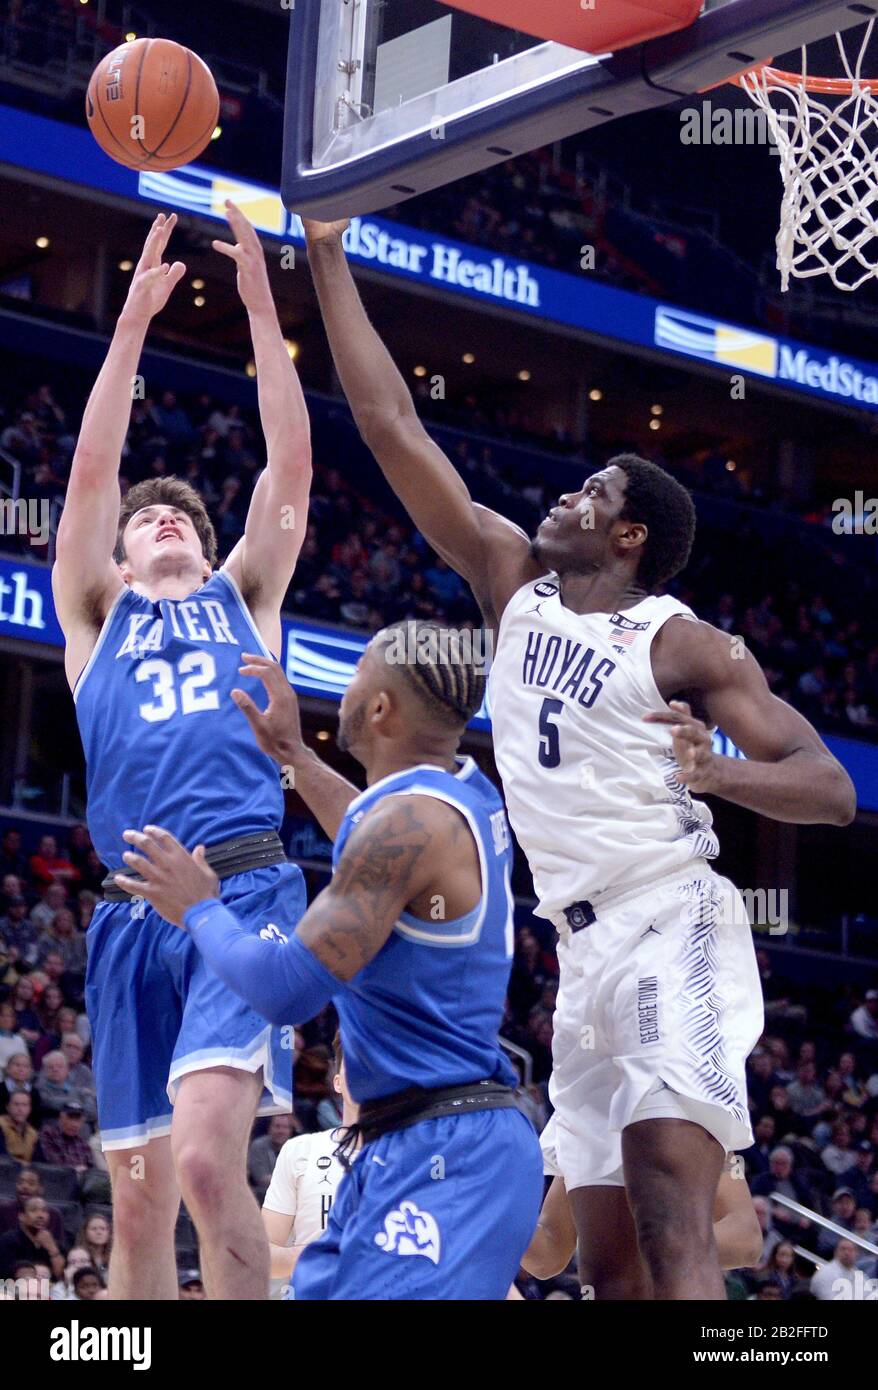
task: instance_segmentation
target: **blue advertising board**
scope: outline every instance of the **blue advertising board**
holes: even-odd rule
[[[282,664],[290,682],[300,694],[338,703],[351,679],[360,656],[369,640],[368,636],[300,618],[284,617]],[[63,647],[63,637],[54,609],[49,568],[20,557],[0,554],[0,654],[6,638],[57,648]],[[878,746],[829,735],[825,741],[844,766],[855,783],[861,810],[878,810]],[[743,757],[728,737],[717,731],[714,737],[715,752],[728,756]],[[490,714],[486,703],[469,727],[479,730],[490,730]]]
[[[602,284],[587,273],[571,273],[540,266],[393,221],[370,216],[354,218],[345,238],[351,261],[403,282],[415,283],[593,335],[607,341],[632,345],[678,358],[695,360],[733,375],[749,376],[799,394],[869,411],[878,411],[878,364],[687,311],[652,298]],[[86,130],[0,104],[0,162],[153,207],[174,208],[214,220],[223,220],[225,199],[233,198],[262,233],[294,249],[305,244],[301,220],[285,208],[277,190],[196,164],[170,172],[131,171],[108,158]]]

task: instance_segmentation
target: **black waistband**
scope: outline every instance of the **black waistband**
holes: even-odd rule
[[[358,1123],[349,1127],[336,1152],[343,1159],[351,1154],[359,1138],[365,1145],[386,1134],[400,1130],[427,1119],[493,1109],[516,1108],[517,1104],[514,1092],[510,1087],[493,1081],[483,1080],[479,1082],[436,1089],[428,1089],[415,1086],[390,1096],[360,1104]]]
[[[254,834],[237,837],[206,847],[206,859],[211,868],[222,878],[258,868],[286,862],[286,855],[280,838],[276,832],[259,832]],[[116,902],[129,900],[132,895],[116,884],[115,877],[112,873],[101,883],[105,899]],[[126,875],[138,880],[139,875],[126,871]]]

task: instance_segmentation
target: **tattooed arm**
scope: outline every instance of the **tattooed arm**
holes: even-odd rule
[[[130,868],[142,876],[138,880],[117,876],[122,885],[145,897],[167,919],[185,926],[209,965],[227,985],[271,1023],[296,1024],[312,1019],[339,990],[372,960],[386,942],[402,910],[428,903],[431,891],[440,883],[448,917],[460,916],[475,905],[481,891],[476,847],[459,812],[432,797],[399,795],[385,798],[367,814],[350,836],[332,880],[307,911],[291,940],[263,939],[245,930],[218,898],[218,882],[206,864],[201,846],[190,856],[169,833],[153,826],[124,836],[141,851],[124,855]],[[460,844],[462,835],[469,835],[469,852]]]
[[[296,936],[337,980],[348,981],[372,960],[387,940],[401,912],[430,886],[436,876],[436,850],[450,809],[438,800],[422,797],[400,796],[384,798],[358,825],[349,838],[330,884],[316,899],[298,925]]]

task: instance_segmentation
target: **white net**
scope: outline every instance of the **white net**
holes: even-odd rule
[[[808,90],[807,50],[802,50],[803,75],[784,74],[770,67],[744,74],[739,83],[765,113],[771,135],[779,150],[784,191],[777,245],[777,262],[785,292],[791,279],[828,275],[840,290],[854,291],[871,278],[878,278],[878,83],[861,73],[875,21],[869,22],[855,62],[847,55],[841,35],[836,35],[846,77],[842,82],[822,83],[833,90]]]

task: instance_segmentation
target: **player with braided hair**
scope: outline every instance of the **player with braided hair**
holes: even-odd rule
[[[505,1299],[535,1227],[542,1189],[540,1149],[529,1120],[515,1107],[514,1074],[498,1043],[513,946],[510,834],[499,795],[471,760],[458,757],[459,738],[484,697],[485,669],[430,624],[386,628],[368,644],[340,705],[338,744],[365,767],[368,788],[362,793],[318,759],[302,742],[296,698],[279,667],[265,658],[245,656],[242,675],[261,677],[270,698],[264,714],[244,691],[232,692],[264,752],[294,772],[296,788],[334,841],[333,878],[287,941],[279,932],[248,936],[217,896],[218,883],[200,848],[191,856],[166,832],[154,826],[125,836],[141,852],[125,855],[143,894],[166,919],[183,926],[218,977],[271,1022],[297,1025],[315,1016],[331,998],[338,1010],[349,1091],[360,1110],[355,1134],[365,1147],[338,1191],[326,1232],[300,1256],[293,1280],[296,1299]]]

